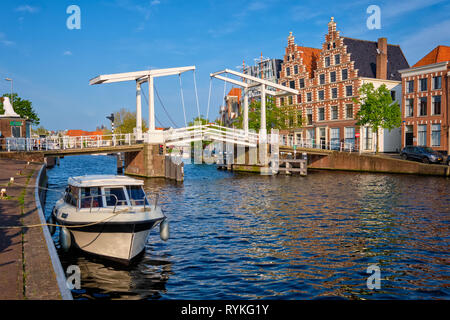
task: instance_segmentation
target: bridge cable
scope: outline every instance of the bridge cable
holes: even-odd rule
[[[164,111],[166,114],[171,123],[173,124],[175,128],[178,128],[179,127],[173,120],[170,116],[161,99],[155,85],[154,86],[155,92],[160,103],[164,110]]]
[[[199,103],[198,96],[197,87],[196,83],[195,70],[193,70],[194,86],[196,98],[196,101],[198,113],[199,121],[201,121],[200,118],[200,114]]]
[[[210,77],[209,93],[208,98],[207,111],[206,118],[208,121],[209,123],[209,117],[210,101],[211,96],[212,82],[212,77]]]
[[[156,115],[156,112],[155,115],[154,115],[157,122],[158,122],[159,126],[164,128],[165,127],[162,123],[158,118]],[[144,90],[141,91],[141,92],[145,99],[148,106],[148,100],[145,94]]]
[[[185,107],[184,98],[183,90],[182,85],[181,72],[179,75],[180,90],[181,92],[181,98],[183,110],[185,126],[186,127],[188,126],[187,123]]]

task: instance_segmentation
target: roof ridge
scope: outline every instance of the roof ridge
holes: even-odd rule
[[[345,39],[355,40],[369,42],[377,44],[379,42],[371,40],[360,39],[348,37],[341,37]],[[400,45],[398,44],[393,44],[387,43],[388,46],[395,46],[400,47]]]

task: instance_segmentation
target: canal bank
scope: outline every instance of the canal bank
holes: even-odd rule
[[[5,189],[6,193],[0,201],[0,285],[2,289],[0,293],[0,299],[7,300],[21,300],[25,299],[40,300],[72,299],[72,296],[65,283],[65,275],[51,237],[46,226],[16,228],[20,226],[46,224],[42,207],[41,200],[45,200],[45,195],[39,187],[46,184],[45,166],[39,163],[30,163],[26,161],[7,159],[0,159],[0,181],[1,189]]]

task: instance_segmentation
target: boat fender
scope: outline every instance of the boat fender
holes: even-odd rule
[[[60,230],[60,245],[62,249],[66,252],[70,249],[71,245],[71,235],[69,231],[66,227],[62,227]]]
[[[170,235],[169,228],[169,223],[167,219],[164,219],[160,224],[160,236],[161,240],[166,241],[168,240]]]
[[[51,235],[55,235],[54,234],[56,230],[54,218],[54,213],[56,216],[55,209],[56,211],[55,207],[54,207],[51,214],[50,215],[47,220],[48,226],[49,231]]]

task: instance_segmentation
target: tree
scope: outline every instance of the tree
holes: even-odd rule
[[[276,107],[273,97],[267,97],[266,106],[266,128],[269,133],[272,128],[283,130],[302,126],[303,122],[300,111],[296,110],[293,106],[284,106],[281,108]],[[249,115],[248,113],[249,129],[257,131],[261,128],[261,101],[253,100],[249,106]],[[238,118],[237,127],[243,128],[243,113]],[[295,125],[294,118],[297,118],[297,125]]]
[[[11,94],[3,94],[2,97],[9,97],[12,104],[15,112],[21,116],[23,118],[25,118],[31,121],[32,125],[36,125],[35,126],[39,125],[40,121],[40,120],[37,114],[34,109],[33,110],[32,103],[28,100],[22,99],[15,93],[13,93],[11,99]],[[3,104],[4,103],[0,102],[0,114],[4,114]]]
[[[114,119],[115,133],[123,133],[121,134],[129,133],[133,133],[133,130],[136,126],[136,112],[131,112],[124,108],[123,108],[116,112],[114,114]],[[142,120],[142,128],[143,132],[144,132],[148,129],[145,120]]]
[[[48,131],[49,130],[45,129],[42,125],[35,129],[32,129],[32,133],[33,133],[39,136],[44,135],[48,135]]]
[[[209,123],[208,119],[207,119],[202,115],[199,116],[201,117],[194,117],[192,121],[188,122],[188,126],[193,126],[199,123],[199,121],[201,125],[204,125]]]
[[[398,102],[393,102],[390,92],[384,84],[375,89],[373,83],[364,83],[359,90],[360,98],[354,98],[353,101],[358,104],[360,104],[360,109],[357,113],[356,118],[357,122],[356,124],[360,126],[370,125],[376,133],[376,153],[379,153],[379,134],[378,130],[381,128],[390,130],[401,126],[401,111]]]

